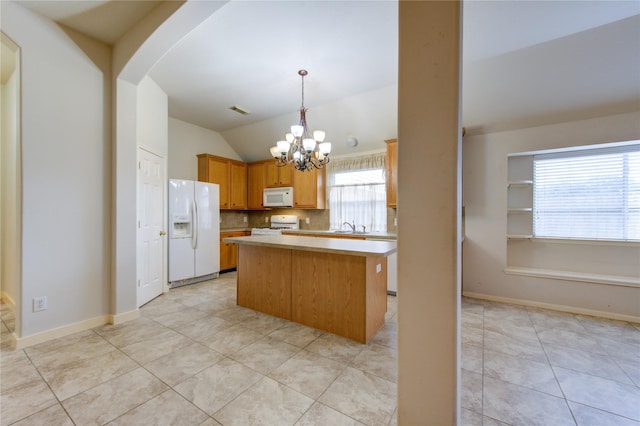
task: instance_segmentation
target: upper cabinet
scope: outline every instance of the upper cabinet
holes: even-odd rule
[[[311,171],[293,171],[294,208],[324,209],[326,204],[325,187],[326,175],[324,167],[323,169],[314,169]]]
[[[263,209],[263,191],[266,185],[266,176],[267,162],[263,161],[248,163],[248,209]]]
[[[264,162],[266,169],[266,179],[265,183],[266,187],[289,187],[293,186],[293,174],[294,170],[291,165],[280,167],[276,166],[275,161],[271,159]]]
[[[387,145],[386,158],[386,185],[387,207],[396,208],[397,206],[397,139],[390,139],[385,141]]]
[[[247,208],[247,164],[239,161],[216,156],[208,154],[198,154],[198,180],[211,183],[217,183],[220,187],[220,209],[239,210],[243,210]]]

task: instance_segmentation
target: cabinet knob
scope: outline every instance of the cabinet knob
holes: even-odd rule
[[[160,230],[159,235],[162,236],[166,235],[166,232],[162,231],[161,232]]]

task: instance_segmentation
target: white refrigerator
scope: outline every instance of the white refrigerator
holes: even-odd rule
[[[195,181],[170,179],[169,184],[169,239],[168,252],[169,260],[168,271],[170,288],[194,283],[218,277],[220,268],[219,221],[219,185]]]

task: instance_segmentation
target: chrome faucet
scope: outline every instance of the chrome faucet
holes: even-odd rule
[[[353,224],[352,224],[348,222],[344,222],[342,225],[344,226],[345,224],[349,226],[351,229],[351,231],[355,233],[356,231],[356,226],[354,221]]]

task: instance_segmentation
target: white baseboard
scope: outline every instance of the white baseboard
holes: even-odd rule
[[[31,335],[22,337],[15,337],[15,349],[21,349],[54,339],[62,337],[78,332],[104,325],[109,323],[109,316],[105,315],[96,317],[71,324],[52,329]]]
[[[490,295],[472,292],[463,292],[463,296],[473,298],[492,301],[512,304],[546,309],[571,313],[598,317],[624,321],[635,323],[640,323],[640,316],[628,315],[575,307],[555,304],[510,298]]]
[[[136,309],[131,311],[119,314],[111,315],[109,317],[109,323],[114,325],[122,323],[139,318],[140,316],[140,309]]]

